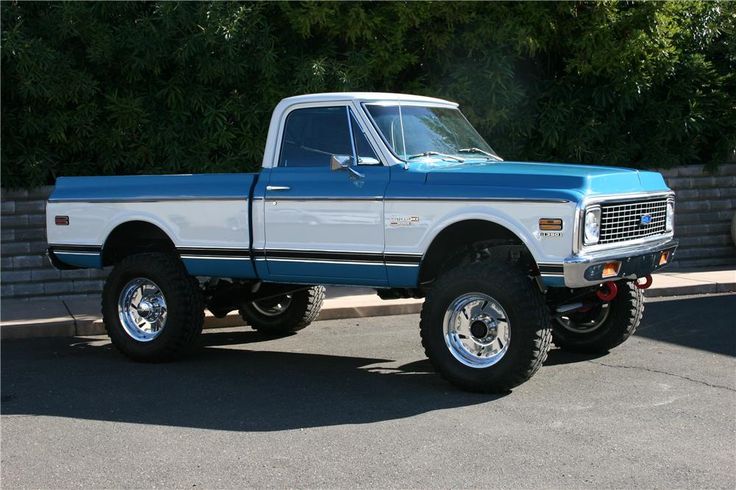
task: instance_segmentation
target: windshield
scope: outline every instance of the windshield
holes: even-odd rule
[[[501,160],[465,118],[457,108],[377,104],[366,104],[366,108],[372,117],[383,138],[397,156],[406,161],[418,158],[430,158],[449,161],[463,161],[470,158],[496,161]]]

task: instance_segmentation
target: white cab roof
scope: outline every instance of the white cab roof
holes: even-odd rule
[[[324,93],[300,95],[283,99],[282,102],[290,105],[302,103],[324,102],[353,100],[362,102],[383,101],[395,101],[421,103],[438,104],[457,106],[457,103],[437,98],[414,95],[392,93],[370,92],[335,92],[331,93]]]
[[[282,99],[273,111],[267,137],[262,166],[268,168],[275,166],[279,149],[281,121],[292,107],[305,104],[341,103],[343,105],[357,105],[361,103],[382,102],[398,102],[406,104],[452,107],[458,107],[457,103],[441,99],[414,95],[376,92],[336,92],[301,95]],[[390,154],[385,158],[390,159]]]

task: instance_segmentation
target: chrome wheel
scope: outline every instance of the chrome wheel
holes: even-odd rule
[[[577,312],[562,316],[556,317],[557,323],[567,330],[576,333],[587,333],[595,331],[603,325],[608,318],[610,311],[610,304],[607,303],[599,305],[588,312]]]
[[[273,317],[281,315],[288,309],[291,304],[292,298],[291,294],[259,301],[253,301],[251,304],[256,311],[261,314],[268,317]]]
[[[159,286],[149,279],[143,278],[135,278],[127,283],[122,289],[118,301],[118,316],[125,332],[133,339],[140,342],[148,342],[158,337],[165,327],[167,315],[167,307],[165,298]]]
[[[448,348],[454,357],[464,365],[474,368],[486,368],[499,362],[507,352],[510,340],[510,325],[507,314],[501,305],[493,298],[485,294],[477,292],[471,292],[463,295],[454,300],[447,309],[443,320],[445,341]]]

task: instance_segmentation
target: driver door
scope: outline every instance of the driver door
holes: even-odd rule
[[[328,106],[296,108],[289,113],[284,123],[283,140],[277,166],[272,168],[265,194],[265,257],[270,279],[277,282],[296,282],[312,284],[342,284],[378,286],[388,285],[384,257],[384,194],[389,178],[389,168],[381,164],[348,105],[333,105]],[[347,164],[347,168],[331,168],[333,156]]]

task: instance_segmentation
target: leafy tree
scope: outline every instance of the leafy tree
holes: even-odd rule
[[[724,2],[478,3],[433,2],[183,3],[156,2],[44,3],[3,2],[1,46],[2,72],[2,181],[4,186],[25,187],[52,182],[59,175],[240,171],[255,170],[259,165],[271,111],[280,98],[301,93],[351,90],[408,92],[456,99],[484,137],[507,159],[661,166],[701,162],[713,164],[734,158],[736,146],[736,4]]]

